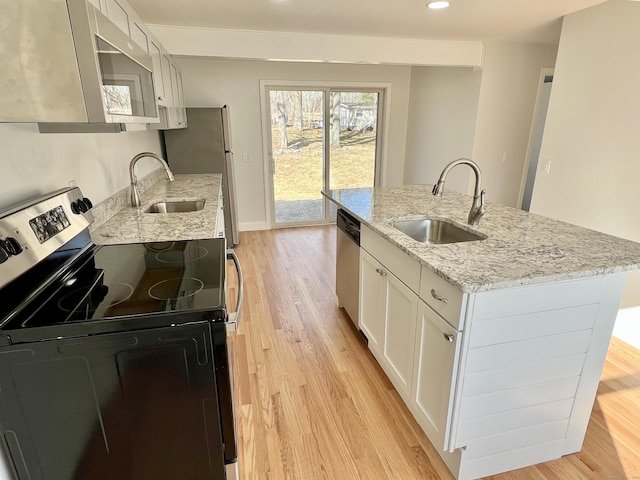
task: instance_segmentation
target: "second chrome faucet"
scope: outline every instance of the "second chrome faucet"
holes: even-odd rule
[[[479,166],[472,160],[465,158],[460,158],[449,163],[443,170],[437,182],[434,186],[432,191],[433,195],[442,196],[446,177],[451,169],[458,165],[464,164],[469,166],[475,173],[475,185],[472,205],[468,217],[468,225],[478,225],[480,218],[485,214],[485,191],[481,189],[481,174]]]

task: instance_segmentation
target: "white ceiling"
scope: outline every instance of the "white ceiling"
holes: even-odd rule
[[[147,24],[266,31],[323,33],[349,35],[446,40],[475,40],[486,41],[504,39],[536,43],[554,44],[558,42],[562,16],[601,3],[607,0],[450,0],[451,6],[445,10],[436,11],[425,8],[426,0],[161,0],[128,0],[131,5]]]

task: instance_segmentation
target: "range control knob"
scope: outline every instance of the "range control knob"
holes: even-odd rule
[[[71,202],[71,209],[74,214],[84,213],[91,209],[93,206],[92,202],[88,198],[84,197],[73,202]]]
[[[1,264],[7,261],[9,257],[9,254],[4,250],[3,246],[4,242],[2,241],[0,241],[3,244],[1,245],[0,246],[0,264]]]
[[[22,253],[23,249],[19,242],[13,237],[8,237],[4,242],[3,249],[10,255],[18,255]]]

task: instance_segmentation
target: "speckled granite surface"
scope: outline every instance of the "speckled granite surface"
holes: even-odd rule
[[[468,229],[467,219],[472,197],[446,191],[443,197],[432,196],[430,185],[404,185],[406,186],[335,190],[322,193],[339,206],[349,211],[375,231],[419,261],[438,275],[465,292],[476,292],[537,283],[560,281],[640,269],[640,244],[516,209],[488,202],[485,214],[478,226],[470,228],[487,236],[486,240],[440,245],[430,245],[417,242],[388,224],[399,219],[414,219],[427,216],[446,218]]]
[[[221,187],[221,174],[175,174],[175,182],[168,182],[164,176],[156,183],[141,194],[141,207],[135,208],[128,204],[98,228],[90,232],[94,243],[103,245],[108,244],[137,243],[213,238],[218,212],[218,200]],[[182,213],[144,213],[145,209],[154,202],[170,199],[194,199],[205,198],[205,205],[202,210]]]
[[[113,216],[124,208],[130,205],[130,187],[126,187],[110,197],[96,205],[91,210],[94,220],[90,227],[91,232],[96,231]],[[138,181],[139,191],[144,192],[159,181],[167,178],[163,168],[158,168]]]

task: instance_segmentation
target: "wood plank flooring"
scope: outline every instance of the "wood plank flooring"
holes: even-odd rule
[[[234,346],[240,478],[244,480],[316,480],[373,480],[449,480],[453,478],[378,365],[348,317],[335,303],[335,225],[242,233],[236,249],[244,271],[245,300],[239,328],[233,340]],[[550,462],[487,478],[494,480],[601,480],[609,478],[640,478],[640,352],[614,338],[610,350],[582,452]],[[237,284],[229,278],[230,296],[234,297]]]

